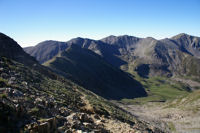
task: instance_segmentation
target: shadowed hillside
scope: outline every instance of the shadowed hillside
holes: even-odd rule
[[[146,96],[146,93],[143,88],[141,84],[133,79],[127,74],[104,61],[102,57],[98,55],[87,49],[82,48],[76,45],[70,45],[72,46],[53,59],[44,64],[44,65],[49,67],[53,70],[63,75],[68,78],[69,78],[88,89],[99,95],[109,99],[132,98],[137,97]]]

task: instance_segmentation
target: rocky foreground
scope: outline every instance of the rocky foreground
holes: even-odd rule
[[[33,133],[37,132],[41,133],[60,132],[60,133],[64,132],[68,133],[73,132],[111,132],[115,133],[130,132],[165,132],[160,129],[152,125],[136,119],[125,111],[110,103],[104,99],[86,90],[71,82],[51,74],[51,78],[33,69],[6,58],[1,57],[0,60],[0,126],[0,132],[28,132]]]

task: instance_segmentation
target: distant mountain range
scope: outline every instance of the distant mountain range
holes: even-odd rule
[[[53,58],[68,48],[73,44],[77,45],[84,49],[88,49],[99,55],[108,63],[114,66],[123,70],[131,73],[136,71],[141,77],[158,76],[164,76],[168,77],[177,76],[192,76],[198,78],[200,75],[200,68],[198,67],[200,64],[200,38],[182,33],[171,38],[161,39],[163,40],[157,40],[151,37],[144,38],[140,38],[126,35],[122,36],[111,36],[104,38],[100,40],[96,40],[81,38],[76,38],[66,42],[49,41],[45,41],[40,43],[34,47],[30,47],[24,48],[25,51],[36,58],[41,64]]]

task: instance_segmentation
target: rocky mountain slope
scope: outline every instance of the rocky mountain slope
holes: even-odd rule
[[[68,78],[84,87],[101,96],[108,99],[113,99],[118,100],[124,98],[133,98],[137,97],[146,96],[146,93],[144,89],[140,83],[136,81],[126,73],[117,68],[116,68],[104,61],[104,59],[100,56],[89,50],[81,47],[75,44],[70,46],[67,50],[61,53],[57,56],[43,65],[47,66],[56,72]]]
[[[146,38],[139,38],[131,36],[126,35],[122,36],[110,36],[100,40],[95,40],[80,38],[76,38],[66,42],[65,47],[69,47],[72,43],[81,46],[82,48],[86,48],[100,55],[109,63],[115,66],[131,73],[135,71],[143,77],[154,76],[165,76],[169,77],[178,75],[179,76],[194,76],[198,78],[200,74],[199,68],[197,67],[199,64],[199,60],[200,50],[199,52],[200,44],[200,37],[191,36],[186,34],[180,34],[171,38],[159,40],[150,37]],[[32,47],[35,51],[37,51],[37,47]],[[60,52],[57,52],[53,54],[55,56]],[[39,53],[36,57],[40,57]],[[190,62],[191,66],[186,62]],[[26,52],[30,53],[29,51]]]
[[[34,59],[25,53],[17,43],[14,44],[12,39],[2,34],[4,37],[0,39],[0,46],[6,51],[1,51],[0,60],[0,132],[37,132],[41,133],[46,132],[97,132],[139,132],[137,131],[146,132],[164,132],[164,131],[149,124],[143,121],[140,121],[122,109],[109,102],[108,101],[81,87],[71,81],[57,75],[50,71],[45,67],[39,65]],[[17,52],[13,51],[12,47],[16,47]],[[8,53],[12,51],[12,55]],[[11,44],[7,43],[11,41]],[[26,60],[33,59],[30,61]]]
[[[200,38],[192,36],[185,34],[180,34],[176,36],[169,39],[158,40],[151,38],[138,38],[127,36],[109,37],[102,39],[102,41],[111,45],[117,45],[120,52],[119,57],[124,60],[127,64],[121,66],[126,70],[131,72],[135,70],[139,74],[144,77],[149,76],[166,75],[164,76],[170,77],[174,75],[190,75],[198,76],[200,71],[196,68],[199,63],[199,53],[200,53],[199,49]],[[194,65],[195,66],[188,66],[187,63],[189,60],[191,64],[191,59]],[[188,71],[192,70],[192,67],[194,67],[194,73]]]

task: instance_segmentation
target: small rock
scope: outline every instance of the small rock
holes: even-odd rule
[[[93,123],[93,122],[92,118],[87,115],[88,114],[82,113],[81,113],[79,117],[80,121],[83,122]]]

